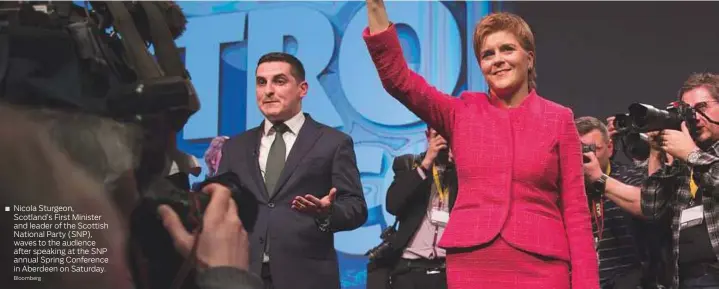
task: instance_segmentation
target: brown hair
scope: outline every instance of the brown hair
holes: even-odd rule
[[[534,36],[528,24],[520,17],[514,14],[503,12],[490,14],[486,16],[476,25],[473,38],[475,55],[479,63],[481,60],[481,47],[484,40],[490,34],[501,31],[506,31],[512,33],[518,40],[523,49],[536,54],[536,50]],[[536,88],[536,80],[537,76],[536,69],[536,55],[531,66],[528,72],[528,84],[530,90]]]
[[[683,84],[678,94],[679,99],[681,100],[682,96],[687,92],[697,88],[702,87],[706,88],[715,100],[719,100],[719,75],[711,73],[705,72],[703,73],[695,73],[691,74],[687,80]]]
[[[605,143],[609,143],[609,138],[608,129],[606,125],[601,121],[594,117],[589,116],[580,117],[575,120],[575,124],[577,128],[579,135],[582,136],[596,130],[600,132]]]

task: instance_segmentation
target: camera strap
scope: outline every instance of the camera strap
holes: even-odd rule
[[[139,3],[142,7],[148,19],[149,27],[155,53],[158,62],[164,71],[166,76],[178,76],[186,79],[189,78],[184,65],[181,60],[180,54],[177,48],[163,14],[155,2],[145,1],[140,1]]]
[[[597,234],[595,234],[595,247],[598,248],[599,242],[602,238],[604,229],[604,192],[601,192],[599,198],[591,201],[592,209],[591,211],[594,217],[594,222],[597,229]],[[611,172],[611,165],[609,165],[605,173],[608,177]]]
[[[133,19],[123,2],[108,1],[104,1],[113,18],[113,27],[121,36],[121,42],[125,50],[126,56],[137,74],[139,79],[143,80],[147,80],[163,76],[160,68],[150,54],[136,27]]]
[[[178,77],[189,81],[189,75],[182,62],[180,54],[163,14],[156,2],[143,1],[139,2],[145,12],[157,61],[151,56],[144,41],[135,25],[134,20],[128,11],[124,2],[104,1],[113,17],[113,26],[121,36],[121,41],[125,50],[126,56],[141,82],[164,77]],[[187,117],[200,109],[199,99],[191,82],[187,81],[188,90],[192,91],[189,95]]]

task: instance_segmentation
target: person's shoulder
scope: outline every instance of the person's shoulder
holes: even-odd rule
[[[414,154],[404,154],[396,157],[395,156],[394,162],[414,162],[418,157],[418,155]]]
[[[243,132],[235,134],[231,136],[226,140],[224,145],[227,146],[234,144],[237,144],[244,143],[251,140],[256,137],[258,137],[258,132],[260,128],[261,127],[255,127],[247,130]]]
[[[555,124],[559,126],[566,130],[569,126],[574,127],[574,120],[575,116],[573,110],[567,106],[561,104],[538,95],[537,96],[537,102],[541,103],[542,109],[538,111],[541,116],[536,117],[541,117],[544,122],[548,124]]]
[[[322,123],[308,117],[306,125],[314,125],[317,129],[321,131],[324,137],[341,141],[352,141],[352,137],[348,134],[339,129],[332,127]]]
[[[567,106],[561,104],[552,100],[551,100],[539,95],[537,95],[537,97],[538,101],[542,103],[545,107],[547,112],[558,113],[562,115],[572,115],[573,113],[572,109]]]
[[[414,168],[419,165],[423,157],[424,156],[413,154],[404,154],[396,157],[393,162],[393,168],[394,172],[399,171],[409,170]]]

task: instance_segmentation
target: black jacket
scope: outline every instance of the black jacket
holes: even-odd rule
[[[431,171],[426,174],[426,178],[423,181],[417,170],[421,163],[424,157],[424,153],[419,155],[403,155],[395,158],[393,165],[394,179],[388,190],[386,197],[386,208],[389,213],[397,217],[399,224],[397,232],[390,241],[392,247],[399,257],[421,225],[428,208],[431,191],[431,187],[434,185]],[[446,169],[442,177],[441,182],[449,186],[449,208],[451,212],[457,196],[457,177],[454,165],[450,165]]]

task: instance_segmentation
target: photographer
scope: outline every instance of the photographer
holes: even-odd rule
[[[719,76],[711,73],[691,74],[679,92],[681,102],[693,109],[696,123],[682,122],[681,131],[667,129],[648,133],[654,147],[649,160],[649,177],[642,186],[641,204],[644,215],[652,219],[664,218],[668,214],[672,217],[673,247],[672,260],[674,264],[672,272],[672,288],[719,288],[719,272],[717,260],[719,249],[719,231],[717,199],[719,184],[719,126],[716,121],[719,117],[717,102],[719,98]],[[665,163],[663,151],[672,156],[674,160],[669,166]],[[696,124],[696,130],[691,132],[688,128]]]
[[[445,256],[445,250],[437,247],[445,226],[449,220],[449,213],[457,196],[457,178],[447,141],[430,127],[427,131],[428,148],[426,152],[419,155],[401,155],[394,160],[393,168],[395,175],[387,193],[386,205],[388,212],[396,216],[399,222],[399,229],[391,239],[391,256],[396,256],[390,275],[390,286],[394,289],[417,288],[438,289],[447,288]]]
[[[642,270],[640,254],[637,245],[637,230],[640,224],[636,218],[641,216],[640,205],[640,190],[639,186],[646,176],[634,166],[616,163],[610,160],[613,150],[613,143],[610,138],[607,128],[600,120],[592,117],[582,117],[575,120],[578,131],[585,150],[584,155],[584,172],[588,197],[592,217],[595,245],[598,253],[601,288],[607,289],[636,288],[641,285]]]

